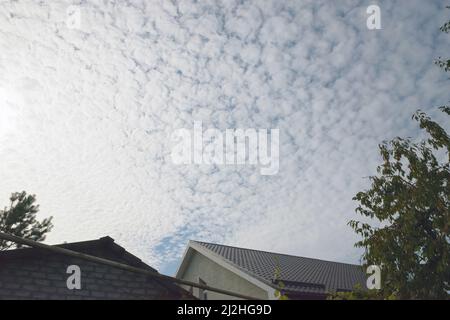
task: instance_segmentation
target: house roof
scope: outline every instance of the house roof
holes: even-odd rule
[[[60,247],[66,249],[109,260],[128,265],[134,267],[147,270],[151,272],[158,273],[158,271],[145,263],[142,260],[130,253],[123,247],[115,243],[114,239],[108,236],[106,236],[99,239],[55,245],[55,247]],[[46,256],[59,254],[42,248],[33,248],[25,247],[22,248],[0,251],[0,266],[3,261],[18,259],[38,259]],[[154,278],[153,281],[161,285],[169,291],[172,295],[171,298],[179,299],[180,297],[184,299],[192,299],[192,295],[182,288],[174,283],[163,279],[158,279]]]
[[[146,264],[142,260],[130,253],[124,248],[116,243],[113,238],[106,236],[99,239],[78,242],[59,244],[54,246],[78,252],[92,255],[117,262],[127,264],[132,266],[157,272],[157,270]],[[13,249],[11,250],[0,251],[0,260],[3,258],[18,258],[39,256],[49,254],[48,250],[37,248],[26,248]]]
[[[284,290],[288,292],[295,293],[324,294],[328,292],[345,291],[351,291],[357,283],[363,285],[366,281],[366,277],[361,266],[296,256],[229,246],[203,242],[193,241],[210,252],[221,257],[227,262],[241,270],[245,273],[259,280],[272,287],[276,287],[280,281],[284,283]]]

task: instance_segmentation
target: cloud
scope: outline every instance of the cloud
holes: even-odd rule
[[[377,143],[395,136],[417,136],[418,132],[410,116],[419,107],[426,110],[449,100],[444,74],[432,64],[433,59],[449,51],[448,39],[437,30],[446,14],[439,1],[409,1],[400,6],[391,1],[380,1],[383,30],[369,31],[366,27],[366,8],[370,3],[363,1],[200,1],[134,1],[129,4],[82,1],[80,29],[66,28],[66,8],[73,3],[17,1],[0,3],[0,159],[0,191],[5,203],[10,192],[23,189],[36,194],[41,205],[41,216],[54,215],[55,228],[47,239],[51,243],[89,239],[109,235],[128,249],[164,272],[171,272],[189,238],[321,258],[357,262],[359,252],[352,247],[356,239],[345,223],[354,216],[353,194],[368,186],[367,176],[373,173],[378,162]],[[192,128],[194,121],[203,121],[205,127],[228,128],[280,128],[280,170],[276,176],[261,176],[258,169],[251,166],[176,166],[170,160],[170,135],[179,128]]]

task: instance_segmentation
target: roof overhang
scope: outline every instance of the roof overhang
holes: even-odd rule
[[[176,273],[175,277],[181,279],[183,276],[189,264],[194,252],[197,252],[226,269],[236,274],[240,277],[244,279],[258,287],[267,292],[269,299],[276,299],[275,294],[276,289],[275,288],[256,278],[243,271],[232,263],[227,260],[221,256],[211,251],[204,247],[200,244],[194,241],[189,241],[187,246],[185,250],[180,264]]]

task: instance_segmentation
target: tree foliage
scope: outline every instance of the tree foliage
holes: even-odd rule
[[[450,71],[450,59],[445,60],[440,57],[436,60],[435,59],[435,63],[447,72]],[[442,32],[449,33],[450,31],[450,21],[447,22],[439,28]],[[445,8],[450,9],[450,5]]]
[[[40,222],[36,220],[36,214],[39,210],[39,206],[35,204],[36,199],[35,195],[27,195],[25,191],[13,193],[10,198],[10,204],[9,208],[5,207],[4,210],[0,210],[0,231],[3,232],[20,237],[36,241],[41,241],[45,240],[45,236],[52,228],[52,217],[45,219]],[[4,250],[15,247],[18,248],[22,246],[20,244],[12,243],[4,240],[0,240],[0,250]]]
[[[381,295],[378,291],[374,290],[369,291],[365,289],[359,284],[357,284],[352,291],[348,292],[338,292],[330,294],[327,298],[329,300],[380,300],[382,299],[393,300],[396,298],[394,294],[385,298]]]
[[[276,299],[279,300],[287,300],[289,299],[288,295],[284,292],[284,288],[286,287],[284,283],[281,279],[281,268],[280,264],[279,259],[275,257],[276,266],[275,267],[273,279],[273,283],[279,288],[275,290],[274,294]]]
[[[366,265],[378,265],[382,267],[382,286],[381,295],[386,297],[394,295],[400,298],[447,298],[450,287],[450,167],[449,163],[450,145],[450,138],[444,129],[419,110],[413,117],[419,122],[421,128],[426,130],[430,138],[419,143],[414,143],[408,139],[398,138],[380,145],[380,152],[384,163],[377,168],[378,175],[370,178],[372,183],[370,190],[358,193],[354,198],[360,203],[356,210],[361,215],[378,221],[377,227],[365,222],[351,220],[348,224],[364,239],[356,243],[356,246],[366,248],[363,257]],[[450,108],[442,106],[441,110],[450,115]]]
[[[411,139],[396,138],[391,141],[382,143],[379,147],[383,162],[377,169],[377,175],[370,177],[371,187],[368,191],[360,192],[353,198],[359,202],[356,211],[364,217],[364,221],[350,220],[349,224],[362,239],[354,246],[365,248],[363,259],[365,266],[374,264],[382,267],[382,289],[373,296],[380,298],[421,299],[448,299],[450,290],[450,166],[450,137],[443,127],[419,110],[413,115],[413,119],[419,123],[420,128],[426,132],[428,138],[416,144]],[[450,60],[439,59],[435,63],[448,72],[450,68]],[[450,116],[450,106],[442,106],[439,110]],[[450,29],[450,21],[441,27],[441,31],[448,33]],[[358,292],[351,297],[358,296]],[[369,224],[370,220],[376,223]]]

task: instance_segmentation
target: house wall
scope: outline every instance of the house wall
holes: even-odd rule
[[[178,292],[161,284],[160,280],[151,279],[143,275],[71,257],[53,254],[34,257],[8,258],[0,257],[0,299],[91,299],[179,299],[182,291]],[[71,275],[66,273],[68,265],[78,265],[81,269],[81,290],[69,290],[66,284],[67,278]]]
[[[268,299],[268,295],[266,291],[262,289],[245,279],[223,267],[194,250],[187,266],[181,278],[189,281],[198,282],[199,277],[210,286],[235,292],[261,299]],[[207,294],[207,299],[211,300],[224,299],[238,299],[238,298],[210,291]],[[192,293],[197,297],[199,297],[199,290],[195,287]]]

